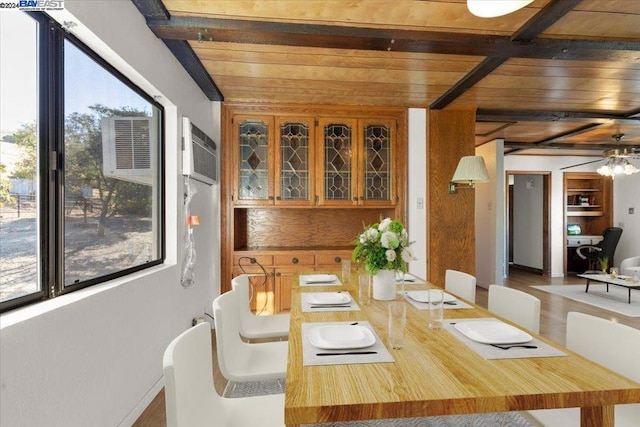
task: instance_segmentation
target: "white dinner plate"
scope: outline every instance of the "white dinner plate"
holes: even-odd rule
[[[500,321],[488,320],[490,321],[478,321],[458,322],[453,326],[461,333],[471,339],[478,342],[488,344],[515,344],[528,342],[533,339],[531,335],[515,327]]]
[[[407,291],[405,294],[415,301],[425,303],[429,303],[428,296],[428,290],[418,290],[414,291]],[[454,296],[443,292],[444,302],[453,302],[457,300]]]
[[[317,293],[306,295],[306,301],[313,305],[339,305],[348,304],[351,302],[351,298],[348,293],[329,292],[325,293]]]
[[[363,326],[346,324],[344,325],[330,325],[317,327],[311,330],[309,336],[311,344],[317,348],[326,349],[353,349],[369,347],[376,343],[376,339],[371,330]]]
[[[300,275],[300,281],[306,284],[311,284],[331,283],[337,280],[337,276],[329,274],[318,274],[314,275]]]

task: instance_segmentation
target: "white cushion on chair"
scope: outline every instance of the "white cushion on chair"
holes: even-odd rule
[[[163,368],[165,376],[165,401],[168,427],[238,427],[255,426],[282,427],[284,423],[284,394],[233,399],[227,399],[218,395],[214,388],[212,359],[211,332],[209,323],[205,322],[197,325],[181,334],[172,341],[165,351],[163,359]]]
[[[217,354],[220,369],[223,375],[227,380],[235,382],[244,382],[283,378],[286,374],[288,342],[282,341],[250,344],[242,341],[240,337],[240,323],[237,291],[229,291],[216,298],[213,303],[214,320],[216,332]]]
[[[539,333],[540,313],[541,304],[539,299],[531,295],[516,289],[495,285],[490,285],[488,293],[488,310],[494,313],[506,318],[519,325],[535,333]]]
[[[445,275],[445,289],[470,302],[475,303],[476,291],[476,278],[469,274],[454,270],[446,270]]]
[[[622,261],[620,265],[620,274],[625,275],[633,276],[634,272],[636,273],[640,273],[640,256],[633,257],[627,258]]]
[[[275,338],[288,337],[290,318],[290,314],[282,314],[259,316],[252,313],[250,309],[250,286],[249,275],[243,274],[232,279],[232,286],[233,290],[238,292],[238,301],[240,317],[240,331],[242,336],[249,339],[254,339]]]
[[[567,348],[580,354],[587,358],[635,381],[640,382],[640,330],[608,320],[597,317],[575,312],[569,312],[567,318]],[[527,411],[530,415],[547,427],[571,427],[580,425],[580,408],[570,408],[568,409],[542,410]],[[640,404],[627,404],[625,405],[615,405],[615,427],[638,427],[640,423]]]

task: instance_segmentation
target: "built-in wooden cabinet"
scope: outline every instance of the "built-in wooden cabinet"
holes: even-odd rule
[[[595,244],[600,240],[605,228],[612,226],[613,220],[613,186],[612,179],[593,172],[565,172],[564,176],[565,238],[565,273],[582,273],[591,267],[577,256],[576,252],[577,246]],[[578,231],[580,234],[571,234]]]
[[[313,271],[340,273],[342,259],[350,259],[355,240],[364,227],[387,216],[405,221],[406,163],[406,110],[396,108],[288,106],[260,106],[225,104],[223,111],[223,152],[221,197],[222,237],[222,292],[229,290],[232,277],[245,271],[254,274],[262,273],[262,267],[267,274],[266,282],[254,283],[256,292],[252,301],[253,310],[275,313],[289,310],[292,279],[297,273]]]

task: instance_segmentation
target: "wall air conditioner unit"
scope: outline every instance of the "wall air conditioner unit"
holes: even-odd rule
[[[153,155],[152,151],[153,147],[151,141],[155,141],[155,128],[151,126],[152,118],[142,117],[107,117],[102,119],[101,126],[102,132],[103,168],[105,176],[139,184],[152,185],[153,172],[151,167]]]
[[[196,126],[187,118],[183,116],[183,174],[197,180],[210,185],[216,182],[217,178],[217,152],[215,142]]]

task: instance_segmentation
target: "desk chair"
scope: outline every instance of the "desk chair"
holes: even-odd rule
[[[616,322],[577,312],[568,312],[567,319],[566,347],[585,357],[635,381],[640,382],[640,330]],[[537,410],[528,411],[527,414],[546,427],[571,427],[580,425],[580,408],[569,408],[567,409]],[[615,405],[614,423],[616,427],[637,427],[640,423],[640,404]]]
[[[240,319],[240,332],[242,336],[248,339],[287,338],[289,329],[290,314],[282,314],[259,316],[252,313],[250,309],[250,290],[251,285],[247,274],[242,274],[232,279],[232,289],[238,293],[238,299]]]
[[[213,302],[213,307],[218,359],[220,369],[224,377],[231,382],[244,382],[284,378],[286,374],[288,342],[282,341],[259,343],[245,343],[240,336],[240,318],[237,291],[229,291],[217,297]]]
[[[494,285],[490,285],[488,293],[488,310],[505,318],[535,333],[539,333],[540,315],[540,311],[541,303],[539,299],[522,291],[502,286]]]
[[[599,269],[597,265],[597,260],[607,258],[610,265],[613,265],[613,261],[616,248],[622,234],[623,230],[617,227],[609,227],[603,231],[603,240],[596,245],[584,245],[580,246],[576,249],[576,253],[582,260],[588,260],[590,270]],[[582,253],[587,250],[589,252]]]
[[[475,303],[476,289],[476,278],[469,274],[454,270],[446,270],[445,275],[445,289],[470,302]]]
[[[197,325],[182,333],[171,342],[164,352],[163,362],[167,423],[167,427],[236,427],[257,426],[282,427],[284,423],[284,394],[230,399],[221,397],[214,388],[210,323],[206,322]]]

